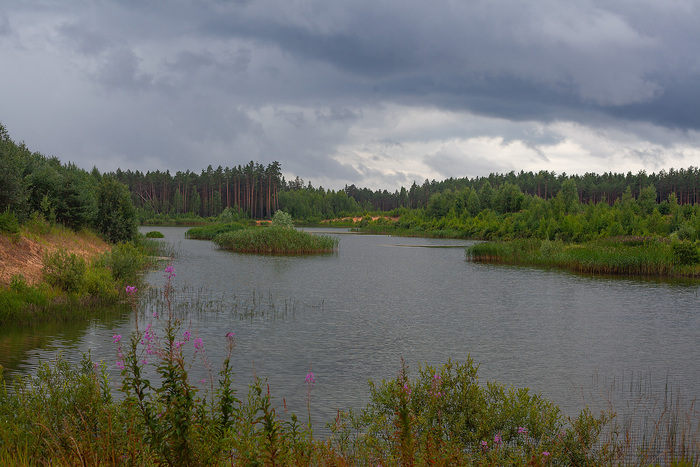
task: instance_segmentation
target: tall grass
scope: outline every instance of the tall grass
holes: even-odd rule
[[[700,277],[700,264],[684,264],[675,252],[672,242],[655,239],[636,238],[615,238],[603,239],[582,244],[566,243],[559,241],[529,239],[481,243],[469,247],[466,251],[467,258],[479,262],[492,262],[562,268],[584,273],[656,276],[677,276]]]
[[[323,235],[313,235],[307,232],[275,227],[267,227],[265,228],[254,228],[225,233],[214,238],[213,242],[223,249],[247,253],[282,254],[305,254],[333,252],[338,247],[339,240],[334,237]]]

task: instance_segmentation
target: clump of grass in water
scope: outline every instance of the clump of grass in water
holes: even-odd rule
[[[672,385],[667,378],[661,392],[653,386],[651,375],[633,374],[627,382],[625,378],[615,378],[610,382],[601,381],[597,373],[594,379],[594,384],[605,392],[599,396],[591,395],[592,403],[608,405],[610,411],[615,410],[617,417],[605,435],[609,438],[615,438],[617,445],[617,457],[623,465],[700,465],[700,411],[695,400],[686,400],[683,396],[681,389]]]
[[[169,304],[163,289],[149,288],[141,297],[141,303],[140,320],[146,319],[154,314],[162,315],[168,307],[180,318],[184,318],[193,313],[198,316],[209,314],[223,314],[247,320],[261,319],[268,320],[284,319],[295,315],[299,309],[324,308],[324,301],[314,304],[302,303],[297,300],[287,298],[283,299],[275,297],[272,293],[265,293],[253,291],[247,294],[215,294],[204,287],[195,288],[186,286],[181,288],[173,288],[170,293]]]
[[[308,254],[333,252],[338,246],[339,242],[337,238],[325,235],[313,235],[307,232],[277,227],[266,227],[241,230],[222,234],[212,240],[222,249],[248,253],[277,254]]]

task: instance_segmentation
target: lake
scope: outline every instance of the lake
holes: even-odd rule
[[[337,253],[314,256],[259,256],[218,250],[211,242],[184,238],[185,228],[141,228],[162,231],[179,253],[172,263],[176,276],[172,282],[180,298],[192,304],[183,316],[186,327],[203,340],[207,360],[216,371],[224,355],[227,331],[236,333],[234,364],[237,384],[243,392],[255,374],[268,380],[273,397],[281,404],[282,400],[305,421],[306,411],[305,375],[312,370],[317,383],[311,394],[312,419],[317,427],[333,419],[338,409],[360,408],[368,402],[367,381],[394,378],[404,360],[415,374],[419,364],[440,365],[448,360],[465,361],[469,355],[480,365],[480,381],[492,380],[541,393],[561,407],[567,415],[576,415],[585,403],[602,407],[610,384],[619,389],[642,385],[662,395],[668,385],[689,400],[700,397],[700,303],[698,282],[583,276],[560,271],[467,262],[464,249],[473,242],[461,240],[411,238],[353,234],[341,229],[307,229],[312,232],[334,235],[341,239]],[[79,324],[45,326],[30,330],[6,330],[0,338],[0,364],[7,367],[6,373],[33,372],[39,360],[51,359],[58,351],[71,361],[79,361],[81,353],[90,350],[94,359],[106,361],[115,380],[118,374],[113,334],[129,335],[134,329],[135,315],[130,313]],[[156,288],[164,285],[163,268],[148,273],[146,280]],[[199,361],[194,361],[193,380],[210,378]],[[140,328],[153,319],[149,309],[140,314]]]

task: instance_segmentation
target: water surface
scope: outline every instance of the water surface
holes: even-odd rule
[[[300,414],[306,414],[305,374],[313,370],[317,383],[312,393],[312,416],[317,424],[332,420],[337,410],[362,407],[368,400],[367,381],[395,377],[403,358],[414,371],[419,364],[439,365],[450,359],[464,362],[470,355],[480,366],[480,380],[497,380],[508,385],[530,388],[557,402],[565,412],[574,415],[607,381],[630,382],[642,377],[661,392],[668,381],[688,398],[700,397],[699,303],[697,283],[581,276],[562,271],[470,263],[465,258],[464,249],[471,241],[348,234],[345,230],[311,229],[340,237],[338,253],[315,256],[263,256],[220,251],[211,242],[184,238],[185,228],[158,228],[180,253],[173,261],[175,289],[211,299],[210,312],[189,312],[184,321],[203,340],[208,361],[215,369],[224,355],[226,332],[236,332],[235,371],[242,390],[255,374],[269,379],[272,395]],[[54,326],[0,337],[0,363],[15,371],[32,371],[39,359],[48,359],[58,351],[78,362],[81,352],[90,349],[94,358],[106,360],[116,379],[114,333],[128,335],[134,328],[135,317],[129,312],[118,318],[68,326]],[[150,272],[146,280],[157,288],[164,283],[163,270]],[[193,368],[195,380],[209,377],[197,362]],[[256,309],[252,316],[241,317],[242,308]],[[140,319],[151,320],[149,312]]]

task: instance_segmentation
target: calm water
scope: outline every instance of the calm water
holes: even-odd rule
[[[337,254],[302,257],[244,255],[218,250],[209,242],[184,239],[185,228],[158,228],[181,254],[172,263],[177,275],[173,283],[178,290],[187,290],[197,304],[215,311],[190,313],[185,320],[204,342],[207,358],[216,369],[224,354],[226,332],[236,332],[235,367],[238,383],[243,390],[254,374],[268,378],[273,396],[303,417],[306,412],[304,377],[311,368],[318,382],[312,393],[312,414],[315,424],[331,421],[338,409],[359,408],[368,401],[367,381],[395,377],[402,357],[414,371],[420,363],[435,365],[451,360],[464,361],[470,355],[480,366],[480,380],[494,380],[543,393],[572,416],[614,380],[621,386],[640,379],[662,393],[667,381],[689,399],[700,397],[700,303],[698,284],[578,276],[565,272],[469,263],[463,251],[469,241],[355,235],[339,230],[324,230],[341,238]],[[75,326],[53,326],[27,332],[6,332],[0,339],[0,362],[12,371],[32,371],[40,359],[50,359],[58,351],[75,362],[89,348],[96,359],[104,359],[117,377],[112,333],[127,335],[134,329],[134,316],[128,315]],[[157,287],[164,283],[162,270],[150,273],[147,280]],[[242,317],[242,308],[256,309],[251,317]],[[209,377],[195,365],[195,379]],[[140,319],[151,320],[149,311]]]

